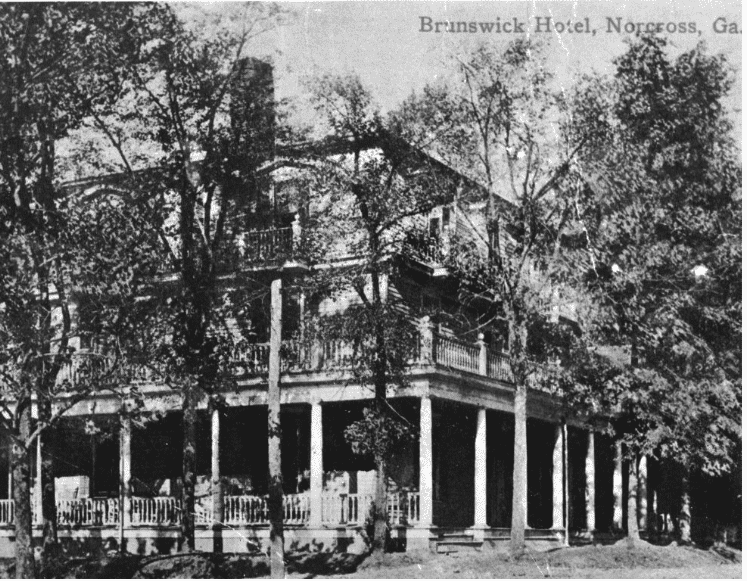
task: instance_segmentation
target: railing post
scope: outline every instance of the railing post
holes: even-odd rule
[[[480,351],[479,352],[478,367],[480,375],[487,376],[487,349],[483,333],[478,333],[477,345]]]
[[[429,316],[425,315],[420,321],[419,327],[421,340],[420,359],[421,364],[428,365],[435,362],[434,354],[435,346],[434,327]]]
[[[295,213],[294,220],[291,225],[292,231],[292,253],[297,253],[300,247],[302,231],[299,214]]]
[[[316,370],[320,369],[323,360],[322,355],[323,346],[322,339],[318,334],[314,334],[316,335],[310,340],[310,364],[311,370]]]

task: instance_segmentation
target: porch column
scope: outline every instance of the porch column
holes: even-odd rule
[[[120,484],[122,499],[122,516],[124,517],[121,521],[124,527],[129,527],[131,519],[131,481],[132,477],[131,464],[131,432],[132,426],[130,417],[122,417],[120,427],[120,450],[121,472]]]
[[[475,443],[474,504],[474,528],[487,528],[487,445],[486,422],[486,408],[479,408],[477,415],[477,425]]]
[[[36,525],[43,525],[42,497],[43,493],[42,482],[42,437],[40,433],[36,438],[36,476],[34,482],[34,493],[32,520]]]
[[[420,401],[420,430],[419,453],[419,469],[420,527],[431,527],[433,518],[433,475],[432,452],[432,403],[430,397],[422,397]]]
[[[585,480],[586,486],[585,490],[586,512],[586,527],[588,532],[591,533],[595,530],[595,447],[594,443],[595,437],[593,431],[589,431],[588,436],[587,451],[585,465]]]
[[[212,523],[213,527],[219,527],[223,521],[223,494],[220,467],[220,417],[219,410],[213,409],[211,417],[211,476],[212,508]]]
[[[648,532],[648,475],[647,456],[642,454],[640,457],[638,467],[638,492],[637,496],[638,506],[638,523],[639,531],[644,532]]]
[[[552,474],[553,488],[553,518],[552,529],[562,529],[564,526],[563,514],[564,516],[564,484],[563,449],[563,437],[561,425],[559,424],[555,426],[553,455],[553,470]]]
[[[614,460],[613,483],[613,528],[619,531],[623,530],[623,491],[622,468],[622,442],[616,441],[614,445]]]
[[[309,525],[313,527],[321,527],[322,523],[322,504],[323,482],[323,436],[322,409],[321,402],[316,401],[311,406],[310,468],[310,508]]]

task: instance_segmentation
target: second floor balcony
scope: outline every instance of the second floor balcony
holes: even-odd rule
[[[408,363],[412,370],[432,369],[487,378],[508,386],[514,383],[509,355],[487,345],[480,334],[474,342],[438,333],[426,317],[419,326]],[[323,373],[346,377],[358,362],[360,355],[355,345],[340,339],[318,337],[311,339],[291,339],[282,341],[280,354],[281,374],[308,375]],[[231,374],[238,383],[249,379],[266,377],[269,371],[270,344],[265,342],[239,344],[231,351],[228,365]],[[97,374],[103,376],[115,362],[96,354],[78,352],[67,357],[58,374],[58,384],[65,387],[62,391],[74,389],[77,383],[94,383]],[[158,385],[164,383],[166,372],[162,365],[155,362],[124,361],[116,363],[118,370],[115,376],[121,378],[123,383]],[[534,363],[534,370],[529,377],[529,388],[546,391],[541,378],[546,374],[546,366]]]

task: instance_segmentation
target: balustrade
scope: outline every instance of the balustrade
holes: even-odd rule
[[[10,525],[14,523],[15,509],[15,505],[13,499],[2,499],[0,502],[0,526],[5,526]]]
[[[266,496],[243,495],[239,496],[224,496],[224,523],[228,525],[253,525],[266,524],[270,521]],[[307,524],[309,517],[310,500],[307,494],[290,494],[283,497],[283,516],[285,524]]]
[[[374,500],[374,496],[370,494],[337,494],[333,495],[327,494],[322,497],[322,523],[328,525],[364,525]],[[420,520],[419,501],[419,492],[389,493],[387,500],[387,512],[390,524],[415,524]]]
[[[250,261],[255,261],[272,260],[286,257],[292,254],[294,238],[292,226],[284,228],[280,228],[248,232],[243,235],[242,242],[240,246],[240,252],[245,260]]]
[[[202,525],[209,526],[213,524],[213,500],[211,496],[198,498],[195,501],[195,510],[194,521],[196,525]]]
[[[119,521],[119,499],[106,498],[102,499],[82,498],[81,499],[57,501],[56,506],[58,524],[62,526],[106,526],[117,525]]]
[[[491,378],[498,379],[507,382],[511,382],[512,378],[509,358],[507,354],[491,351],[489,349],[487,356],[487,376]]]
[[[179,524],[181,516],[181,504],[175,497],[133,497],[131,504],[131,523],[134,525],[169,526]]]
[[[436,362],[442,365],[456,369],[477,373],[480,371],[479,363],[480,347],[474,344],[447,337],[440,335],[435,335],[436,345]]]
[[[73,500],[61,500],[57,502],[57,519],[60,526],[82,527],[97,526],[116,526],[120,523],[119,498],[82,498]],[[362,526],[365,522],[374,498],[372,494],[326,494],[322,500],[322,523],[326,525],[355,525]],[[171,497],[133,497],[131,505],[131,524],[135,526],[175,526],[181,522],[181,505],[178,499]],[[224,497],[223,524],[231,526],[264,525],[270,522],[266,496],[242,495]],[[416,524],[420,517],[420,492],[404,492],[388,494],[387,510],[391,524]],[[310,517],[310,496],[306,493],[285,495],[283,501],[283,523],[290,525],[307,525]],[[213,525],[212,498],[205,497],[195,500],[195,524],[205,526]],[[11,526],[14,522],[14,501],[10,499],[0,500],[0,526]]]

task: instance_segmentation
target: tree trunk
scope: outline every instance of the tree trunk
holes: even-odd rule
[[[527,391],[525,383],[521,380],[515,387],[514,410],[515,422],[514,445],[513,483],[512,513],[510,551],[512,557],[518,557],[525,549],[525,537],[527,502],[527,448],[526,425],[526,407]]]
[[[192,378],[190,377],[184,391],[182,400],[183,426],[182,504],[181,521],[182,548],[186,547],[187,551],[194,551],[195,547],[194,522],[196,468],[196,401],[195,386],[191,384]]]
[[[638,481],[636,467],[636,457],[632,457],[627,461],[628,473],[627,500],[627,538],[631,541],[638,541],[640,538],[639,533],[637,509],[638,505],[637,499],[638,495]]]
[[[30,491],[31,458],[28,447],[22,444],[28,441],[31,430],[31,407],[29,399],[24,399],[18,402],[18,420],[19,424],[17,437],[12,446],[13,494],[15,509],[15,556],[16,578],[37,578],[32,542],[32,515]]]
[[[387,530],[388,526],[387,519],[387,464],[385,458],[381,457],[375,460],[376,469],[375,492],[372,510],[373,522],[373,536],[371,548],[374,554],[381,554],[386,550],[387,540]]]
[[[283,490],[281,456],[280,383],[279,385],[280,367],[280,355],[282,320],[282,281],[278,278],[273,280],[271,286],[270,343],[268,383],[268,458],[269,464],[268,503],[270,527],[270,568],[271,578],[285,578],[283,515]]]
[[[44,558],[49,558],[57,552],[58,546],[57,523],[55,491],[55,474],[52,454],[49,443],[45,442],[46,437],[40,437],[39,451],[41,455],[41,460],[42,516],[43,525],[42,540],[42,554]],[[48,400],[39,404],[39,411],[40,421],[47,421],[51,415],[51,404]]]
[[[678,520],[678,529],[679,541],[682,543],[691,543],[691,517],[690,494],[689,469],[684,466],[682,476]]]
[[[387,381],[387,348],[382,319],[383,301],[380,285],[380,273],[377,265],[372,268],[371,276],[373,304],[376,318],[374,328],[375,335],[374,386],[374,406],[378,417],[382,418],[386,417]],[[379,454],[375,459],[376,471],[376,484],[373,506],[373,527],[372,552],[379,555],[386,550],[387,542],[388,519],[387,500],[387,484],[388,462],[384,455]],[[372,249],[376,253],[379,246],[378,239]]]

